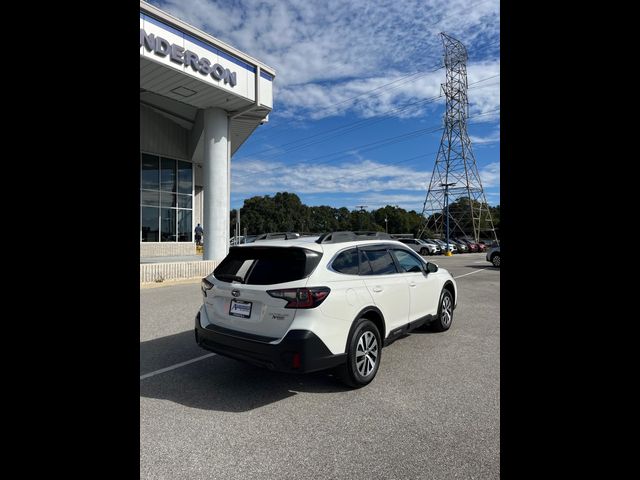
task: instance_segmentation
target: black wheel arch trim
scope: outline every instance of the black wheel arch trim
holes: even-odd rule
[[[346,340],[345,347],[345,352],[347,352],[350,339],[356,327],[357,321],[368,313],[371,312],[375,312],[381,319],[383,327],[383,331],[379,331],[380,336],[382,342],[384,342],[386,330],[386,322],[384,316],[379,308],[375,306],[369,306],[364,308],[357,314],[353,320]]]
[[[447,288],[447,286],[451,286],[452,293],[453,299],[453,309],[454,311],[457,306],[457,296],[456,289],[452,281],[451,280],[447,280],[443,285],[443,289]]]

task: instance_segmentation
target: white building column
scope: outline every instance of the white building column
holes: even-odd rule
[[[204,121],[203,200],[204,260],[220,261],[228,254],[229,228],[229,213],[228,154],[228,119],[225,111],[218,108],[209,108],[204,111]]]

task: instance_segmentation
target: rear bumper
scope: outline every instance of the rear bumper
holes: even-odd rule
[[[295,373],[307,373],[331,368],[346,362],[346,354],[333,355],[322,340],[309,330],[290,330],[278,344],[274,344],[252,339],[235,336],[225,329],[224,333],[207,328],[203,328],[200,323],[200,311],[195,317],[195,330],[196,342],[200,347],[218,354],[277,371]],[[294,367],[294,355],[299,353],[299,367]]]

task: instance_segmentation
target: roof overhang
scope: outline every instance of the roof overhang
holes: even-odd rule
[[[184,128],[191,130],[198,127],[198,111],[209,108],[220,108],[226,111],[231,121],[231,151],[232,155],[261,123],[265,122],[272,108],[272,85],[275,74],[274,70],[249,56],[151,5],[140,1],[140,103],[169,118]],[[200,161],[196,154],[194,161]]]

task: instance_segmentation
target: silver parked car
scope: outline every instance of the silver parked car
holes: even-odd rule
[[[487,252],[486,256],[486,260],[492,263],[494,267],[500,267],[501,262],[500,247],[499,245],[492,248]]]
[[[415,251],[424,256],[428,255],[432,255],[440,253],[440,248],[434,244],[432,244],[420,239],[407,239],[401,238],[397,240],[406,245]]]
[[[435,242],[441,247],[441,251],[446,251],[446,247],[447,243],[444,241],[439,239],[435,239],[434,242]],[[457,253],[458,249],[457,244],[449,242],[449,251],[451,251],[451,253]]]

